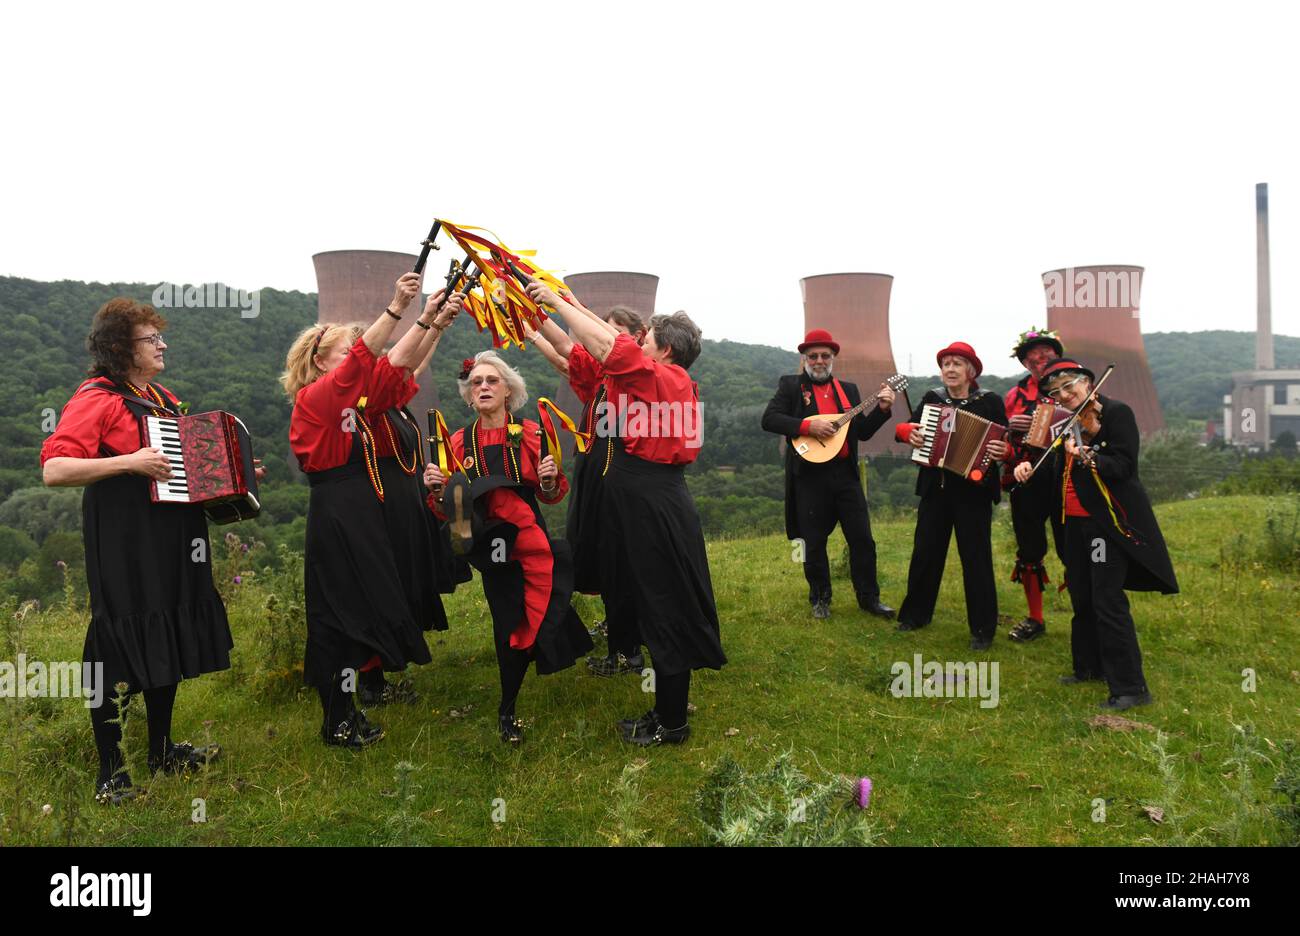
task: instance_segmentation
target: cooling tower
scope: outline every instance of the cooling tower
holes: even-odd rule
[[[889,303],[893,279],[892,275],[865,273],[840,273],[810,276],[800,280],[804,306],[805,332],[817,328],[827,329],[842,348],[834,363],[833,376],[855,383],[864,398],[873,395],[883,381],[896,373],[889,328]],[[870,454],[903,450],[893,440],[893,424],[908,417],[901,394],[891,419],[877,431],[873,438],[860,446],[860,452]],[[912,393],[913,400],[920,397]]]
[[[1048,308],[1048,328],[1059,331],[1067,355],[1076,358],[1100,376],[1108,363],[1116,363],[1116,368],[1103,389],[1101,395],[1114,397],[1128,404],[1134,412],[1140,432],[1146,434],[1164,428],[1164,420],[1145,354],[1139,316],[1142,267],[1121,265],[1099,265],[1055,270],[1043,274]]]
[[[634,272],[608,271],[572,274],[564,277],[565,284],[582,305],[604,318],[614,306],[623,305],[639,313],[647,325],[655,310],[658,276]],[[566,382],[562,380],[554,399],[563,411],[578,421],[583,411],[583,406]],[[566,444],[566,451],[572,452],[573,444],[571,438]]]
[[[318,321],[333,323],[360,321],[369,325],[391,301],[397,279],[404,273],[411,271],[417,259],[415,255],[386,251],[358,250],[341,250],[319,253],[313,256],[318,285]],[[427,373],[421,379],[419,393],[409,405],[423,431],[425,411],[439,404],[435,383]],[[424,296],[412,301],[390,339],[390,347],[411,327],[423,307]],[[425,284],[431,291],[442,286],[442,271],[435,269],[438,255],[434,254],[425,272]]]

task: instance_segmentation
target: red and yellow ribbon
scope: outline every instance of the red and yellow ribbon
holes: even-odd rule
[[[558,432],[552,420],[552,414],[574,437],[579,452],[585,453],[590,446],[591,436],[578,428],[575,422],[550,399],[543,397],[538,400],[539,423],[546,435],[550,453],[554,456],[557,468],[562,470],[561,459],[561,449]]]
[[[466,473],[462,461],[457,458],[451,445],[451,435],[440,411],[435,409],[434,412],[437,435],[436,452],[439,470],[445,477],[454,472]]]

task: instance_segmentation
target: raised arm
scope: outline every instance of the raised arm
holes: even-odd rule
[[[399,318],[420,290],[421,276],[415,273],[405,273],[396,282],[394,296],[387,308],[363,334],[362,339],[366,346],[374,356],[378,357],[387,343]]]
[[[550,307],[563,317],[568,326],[571,338],[580,343],[598,360],[603,362],[612,350],[615,338],[619,333],[614,327],[580,306],[563,299],[544,283],[533,279],[526,289],[534,302]]]
[[[539,330],[540,334],[548,341],[558,354],[567,360],[575,343],[569,335],[549,318],[545,318]]]
[[[539,331],[533,331],[525,336],[534,344],[555,370],[567,379],[569,375],[568,363],[565,356],[560,354],[550,341]],[[545,324],[555,326],[548,319]]]
[[[407,368],[414,376],[424,370],[445,329],[449,326],[462,307],[465,295],[456,291],[439,312],[438,307],[446,290],[442,288],[428,298],[415,326],[409,329],[388,354],[389,361],[395,368]]]

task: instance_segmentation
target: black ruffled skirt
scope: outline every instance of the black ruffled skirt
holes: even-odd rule
[[[380,474],[385,496],[382,508],[398,575],[414,618],[424,630],[448,630],[448,622],[440,597],[450,566],[450,544],[448,539],[444,555],[444,538],[430,520],[433,516],[425,501],[421,470],[412,476],[403,472],[394,457],[379,458]]]
[[[305,547],[305,595],[308,633],[304,665],[304,682],[319,687],[344,668],[358,668],[378,654],[386,671],[401,671],[411,664],[423,664],[432,660],[420,626],[410,608],[389,537],[384,511],[372,488],[363,464],[356,460],[337,468],[307,475],[311,484]]]
[[[601,512],[605,478],[601,474],[605,458],[604,444],[606,440],[600,439],[593,452],[576,454],[566,520],[566,538],[573,555],[574,591],[586,594],[600,594],[602,590],[602,551],[600,546]]]
[[[611,467],[604,480],[602,539],[610,558],[605,588],[634,609],[644,644],[649,648],[656,671],[668,676],[700,668],[720,669],[727,661],[720,640],[720,631],[704,540],[698,514],[685,481],[683,467],[649,462],[626,453],[617,444]]]
[[[165,686],[206,673],[228,669],[233,641],[224,606],[213,584],[211,552],[204,509],[197,505],[157,504],[150,501],[148,478],[123,474],[88,485],[83,497],[83,538],[92,616],[83,648],[83,661],[103,664],[107,693],[119,681],[127,682],[133,691]]]

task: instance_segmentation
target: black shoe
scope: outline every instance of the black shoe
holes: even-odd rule
[[[117,806],[135,798],[139,795],[139,790],[133,786],[129,777],[125,774],[119,774],[105,781],[96,785],[95,801],[102,805],[110,805]]]
[[[208,745],[197,748],[188,742],[174,744],[168,741],[166,750],[160,761],[150,757],[147,764],[153,774],[162,771],[169,774],[179,774],[197,772],[204,766],[215,760],[222,753],[219,745]]]
[[[899,622],[896,629],[901,632],[908,632],[918,630],[928,625],[927,624],[904,620]]]
[[[354,709],[351,715],[343,720],[331,730],[323,726],[321,732],[322,738],[327,745],[340,746],[355,750],[359,750],[377,742],[384,737],[385,733],[381,726],[372,724],[367,719],[364,710]]]
[[[517,744],[521,743],[524,738],[522,722],[512,715],[499,715],[499,732],[501,740],[508,743]]]
[[[596,621],[592,627],[587,630],[590,637],[595,638],[598,636],[608,637],[608,626],[606,620]]]
[[[622,654],[611,654],[607,657],[599,658],[592,657],[587,660],[588,665],[594,675],[604,677],[611,677],[628,673],[640,673],[645,664],[644,655],[640,652],[628,658]]]
[[[1153,698],[1149,692],[1144,692],[1139,694],[1129,695],[1111,696],[1104,702],[1099,704],[1099,708],[1115,711],[1120,711],[1139,706],[1153,703]]]
[[[1027,642],[1042,636],[1046,631],[1045,624],[1032,618],[1026,618],[1010,630],[1008,636],[1010,640],[1018,642]]]
[[[397,683],[383,682],[374,686],[362,686],[358,693],[359,702],[364,706],[375,707],[398,703],[407,704],[412,704],[418,701],[419,695],[409,683],[404,680]]]
[[[1095,675],[1086,675],[1069,674],[1058,677],[1058,682],[1063,685],[1072,685],[1090,682],[1097,682],[1102,681],[1102,677]]]
[[[448,529],[453,552],[458,556],[466,556],[473,549],[473,500],[468,476],[461,472],[456,472],[448,479],[446,491],[444,495],[444,503],[448,521]]]
[[[866,601],[859,601],[859,606],[862,610],[885,619],[893,619],[896,613],[895,609],[884,604],[877,598]]]
[[[976,635],[972,637],[969,645],[971,650],[978,651],[987,650],[991,648],[993,641],[993,635]]]
[[[655,710],[651,709],[638,718],[620,720],[617,725],[625,739],[630,735],[648,730],[653,731],[654,726],[658,725],[658,717]]]
[[[689,723],[675,729],[668,729],[663,726],[656,715],[652,723],[640,723],[636,729],[624,736],[624,741],[641,746],[654,746],[664,744],[681,744],[690,737]]]
[[[830,618],[830,612],[829,603],[825,601],[817,601],[812,604],[812,617],[816,620],[824,620]]]

